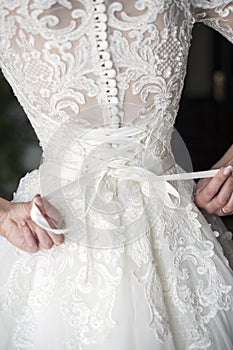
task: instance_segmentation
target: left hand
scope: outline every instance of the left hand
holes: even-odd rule
[[[52,228],[55,228],[54,219],[57,223],[61,216],[58,210],[49,203],[42,199],[40,195],[36,195],[31,201],[25,202],[11,202],[1,198],[0,201],[0,235],[7,239],[10,242],[17,247],[29,253],[35,253],[41,249],[51,249],[55,245],[61,245],[64,241],[64,235],[57,235],[38,226],[31,218],[31,211],[33,203],[35,203],[41,213]]]
[[[197,184],[194,201],[197,206],[204,209],[209,213],[214,214],[221,216],[232,215],[233,213],[233,168],[230,166],[222,168],[212,179],[201,179]]]

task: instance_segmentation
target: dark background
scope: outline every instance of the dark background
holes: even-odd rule
[[[197,24],[194,29],[191,49],[189,57],[188,71],[185,82],[180,108],[175,127],[184,141],[192,160],[193,170],[207,170],[219,159],[232,143],[233,119],[233,45],[217,32],[201,24]],[[20,178],[39,165],[41,153],[36,136],[29,122],[13,94],[8,84],[0,73],[0,197],[12,200],[12,194],[16,189]],[[227,224],[231,229],[233,219],[232,217],[225,218]]]
[[[233,45],[221,35],[215,31],[201,24],[197,24],[193,33],[193,37],[189,60],[188,71],[176,125],[177,129],[181,135],[191,155],[194,170],[207,170],[214,164],[233,143],[233,56]]]
[[[207,170],[212,167],[233,143],[233,45],[219,33],[201,24],[196,24],[193,33],[193,37],[189,60],[188,69],[179,112],[175,126],[182,138],[187,148],[192,161],[192,167],[194,171],[203,170]],[[229,229],[233,231],[233,216],[228,216],[222,218]],[[185,161],[183,165],[185,167]]]

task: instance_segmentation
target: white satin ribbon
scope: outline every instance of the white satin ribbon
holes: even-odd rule
[[[86,210],[85,215],[86,216],[96,198],[100,185],[105,176],[109,175],[119,179],[127,179],[137,181],[141,183],[149,182],[149,184],[153,186],[159,194],[163,196],[165,204],[171,208],[177,208],[180,204],[180,196],[175,187],[171,185],[168,181],[179,180],[187,180],[214,177],[220,169],[206,171],[196,172],[161,175],[156,175],[151,171],[142,167],[122,165],[121,160],[117,159],[110,162],[98,172],[97,179],[95,186],[95,191]],[[37,225],[46,230],[55,234],[65,234],[69,233],[70,229],[75,226],[75,223],[71,226],[62,229],[56,228],[52,228],[44,217],[34,202],[30,214],[32,219]],[[90,177],[96,176],[96,174],[89,173],[83,181],[87,181]],[[78,183],[81,180],[79,179],[66,186],[71,186]],[[170,195],[174,196],[176,200],[176,204],[171,198]]]

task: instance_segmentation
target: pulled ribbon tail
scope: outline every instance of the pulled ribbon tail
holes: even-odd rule
[[[196,172],[185,173],[171,174],[161,176],[163,179],[165,183],[164,198],[165,203],[169,208],[174,209],[179,207],[181,202],[180,194],[178,192],[175,187],[171,185],[168,181],[185,180],[191,180],[203,178],[207,178],[214,177],[220,169],[215,169],[217,170],[212,170]],[[171,195],[173,196],[176,201],[172,200]]]
[[[163,197],[165,203],[168,207],[173,209],[177,208],[180,204],[181,199],[179,194],[175,187],[168,182],[174,180],[188,180],[202,178],[207,178],[214,177],[220,169],[206,171],[174,174],[162,175],[157,176],[152,172],[144,168],[145,172],[152,181],[153,186],[158,190]],[[69,233],[72,228],[76,226],[76,221],[71,225],[65,228],[52,228],[35,203],[33,203],[32,208],[30,214],[32,219],[37,225],[46,230],[55,234],[65,234]],[[129,179],[141,182],[145,182],[145,177],[143,177],[135,170],[143,170],[139,167],[120,167],[117,169],[113,169],[115,171],[108,173],[115,177]],[[102,170],[98,176],[97,181],[95,185],[95,191],[90,201],[84,214],[85,217],[90,209],[97,195],[99,188],[101,182],[109,170],[108,168]],[[60,190],[54,192],[49,195],[49,197],[53,198],[53,193],[63,193],[64,188],[68,188],[70,190],[74,189],[76,185],[83,181],[85,186],[89,178],[93,177],[93,174],[89,174],[84,176],[79,179],[72,182]],[[175,197],[176,203],[172,200],[171,196]],[[156,186],[160,183],[165,185],[163,186]]]
[[[181,202],[180,194],[178,192],[175,188],[175,187],[170,184],[169,182],[165,181],[165,196],[164,200],[166,205],[170,208],[174,209],[178,207],[180,207],[179,206]],[[174,196],[177,201],[176,203],[171,199],[171,195]]]
[[[72,228],[76,226],[76,223],[78,219],[74,221],[74,223],[65,228],[53,228],[46,219],[41,212],[37,205],[33,202],[32,207],[30,213],[31,218],[39,227],[43,228],[43,229],[55,234],[68,234],[71,230]],[[60,196],[63,200],[64,201],[65,199],[63,195],[65,191],[74,192],[81,188],[81,186],[86,186],[86,183],[87,185],[89,179],[93,178],[93,173],[89,173],[88,175],[83,176],[80,178],[66,185],[60,189],[55,191],[44,197],[42,197],[42,201],[44,199],[49,203],[50,198],[55,198]],[[100,178],[100,180],[96,187],[97,187],[96,191],[92,197],[86,211],[85,210],[84,216],[86,216],[88,212],[96,197],[96,194],[98,190],[100,182],[101,182],[102,178]]]
[[[221,169],[215,169],[213,170],[204,171],[194,172],[184,173],[174,174],[162,175],[164,179],[165,180],[169,181],[176,180],[186,180],[197,179],[214,177],[218,172]]]
[[[70,231],[70,227],[69,227],[65,229],[52,228],[39,209],[35,203],[33,203],[30,213],[31,219],[40,227],[55,234],[66,234]]]

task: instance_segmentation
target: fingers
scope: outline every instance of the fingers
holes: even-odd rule
[[[11,203],[8,212],[3,221],[1,227],[1,232],[3,236],[14,245],[19,248],[27,252],[32,253],[36,252],[40,249],[50,249],[54,244],[58,245],[64,242],[64,236],[52,234],[43,229],[33,222],[31,218],[30,213],[32,207],[33,201],[29,202]],[[52,224],[51,222],[51,227],[53,227]],[[56,211],[54,211],[56,214],[57,215]]]
[[[63,234],[54,234],[51,232],[47,231],[47,233],[55,245],[59,245],[63,243],[64,243],[64,241],[65,239]]]
[[[24,241],[21,246],[21,249],[31,253],[36,252],[41,249],[51,249],[55,243],[57,245],[63,243],[64,239],[62,240],[57,237],[56,239],[52,239],[46,230],[45,230],[41,228],[37,225],[30,219],[26,220],[28,221],[21,221],[21,230],[23,234],[24,238]]]
[[[19,248],[27,252],[32,253],[38,251],[38,245],[33,233],[24,220],[17,221],[17,222],[11,219],[9,219],[5,224],[6,233],[5,238],[14,245]]]
[[[209,211],[210,212],[215,213],[219,210],[221,211],[221,215],[225,215],[230,212],[233,211],[233,208],[231,208],[231,199],[233,191],[233,176],[230,176],[226,181],[219,192],[218,195],[213,198],[213,200],[208,203],[207,207]]]
[[[45,230],[45,231],[50,238],[52,240],[53,244],[58,245],[62,244],[64,241],[64,235],[62,234],[55,234],[47,230]],[[55,229],[59,227],[55,226],[53,222],[50,217],[49,217],[45,214],[44,216],[45,218],[48,222],[51,228],[55,228]]]
[[[220,170],[215,176],[215,177],[210,180],[203,185],[203,183],[197,187],[195,198],[195,202],[197,206],[206,210],[210,213],[215,213],[222,216],[227,214],[223,213],[230,213],[233,211],[232,204],[233,182],[232,167],[230,166]],[[222,211],[222,209],[223,208],[226,210]]]
[[[59,227],[59,223],[61,223],[61,219],[62,217],[59,211],[52,205],[47,201],[39,196],[36,196],[34,202],[37,206],[41,212],[41,213],[47,221],[51,227],[52,228],[57,228]],[[52,233],[53,232],[43,230],[49,237],[53,243],[53,244],[58,245],[62,244],[64,241],[64,236],[65,235],[61,234],[60,235]]]
[[[43,215],[48,217],[50,221],[50,222],[54,228],[56,228],[60,226],[62,220],[62,216],[58,209],[54,207],[51,203],[44,198],[41,198],[40,195],[36,195],[38,196],[35,196],[34,202],[38,207]]]
[[[28,221],[27,219],[27,224],[36,237],[38,242],[38,245],[39,249],[51,249],[54,244],[50,237],[45,230],[41,228],[37,225],[30,219]]]
[[[199,180],[196,187],[196,192],[198,191],[202,191],[207,185],[211,180],[210,178],[204,178],[200,180]]]
[[[220,207],[218,215],[221,216],[232,215],[233,213],[233,193],[230,198],[226,204],[221,208]]]
[[[24,238],[24,242],[21,247],[22,249],[32,253],[38,251],[39,248],[38,245],[37,241],[31,230],[27,224],[23,219],[20,224],[21,226],[21,230],[23,234]]]
[[[232,167],[222,168],[208,183],[207,183],[205,187],[201,189],[197,189],[196,194],[200,192],[201,191],[202,192],[202,196],[201,200],[203,200],[205,204],[206,203],[210,202],[213,198],[219,191],[222,186],[227,179],[231,176],[232,172]]]

